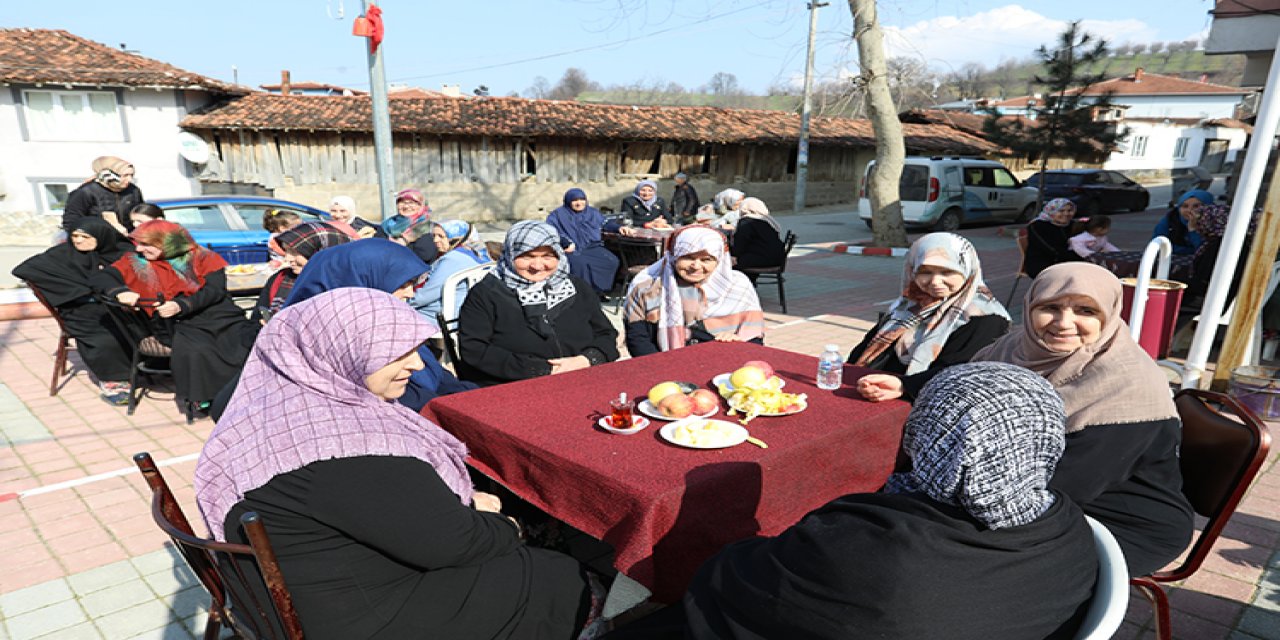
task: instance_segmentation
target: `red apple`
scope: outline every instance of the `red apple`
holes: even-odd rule
[[[694,404],[694,412],[698,415],[704,415],[718,407],[719,400],[716,394],[706,389],[698,389],[692,393],[691,398]]]
[[[770,364],[764,361],[752,360],[754,361],[749,361],[743,364],[742,367],[755,367],[760,369],[765,372],[766,379],[775,375],[775,370]]]
[[[667,396],[661,400],[658,406],[659,411],[664,415],[668,417],[679,418],[683,418],[693,414],[695,406],[694,402],[690,397],[680,393],[675,393]]]

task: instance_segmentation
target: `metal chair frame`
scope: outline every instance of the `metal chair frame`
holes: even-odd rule
[[[146,389],[138,384],[138,377],[141,373],[151,385],[155,375],[172,376],[172,370],[156,363],[158,361],[168,362],[172,354],[171,347],[160,338],[154,324],[156,320],[141,310],[108,299],[101,302],[107,307],[108,314],[126,340],[125,344],[131,353],[129,401],[127,407],[127,415],[133,415],[141,398],[146,394]],[[194,406],[190,399],[181,398],[187,424],[194,422]]]
[[[792,231],[788,230],[784,240],[784,254],[782,264],[775,267],[747,267],[739,268],[739,271],[756,276],[756,280],[753,284],[757,287],[762,284],[777,284],[782,313],[787,314],[787,306],[784,287],[785,281],[785,272],[789,255],[799,239]]]

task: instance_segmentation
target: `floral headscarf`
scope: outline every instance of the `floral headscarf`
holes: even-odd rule
[[[1035,219],[1037,221],[1044,221],[1049,222],[1057,226],[1066,226],[1070,224],[1070,221],[1063,223],[1057,222],[1053,217],[1068,207],[1075,208],[1075,204],[1070,200],[1066,198],[1055,198],[1046,203],[1040,213]]]

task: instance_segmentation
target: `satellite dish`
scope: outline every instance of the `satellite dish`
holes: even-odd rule
[[[195,164],[205,164],[209,159],[210,154],[208,144],[198,136],[188,131],[183,131],[178,133],[178,152],[181,157]]]

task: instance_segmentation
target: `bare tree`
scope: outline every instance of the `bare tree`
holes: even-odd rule
[[[1115,48],[1115,53],[1117,56],[1126,57],[1133,53],[1133,44],[1125,43]]]
[[[989,76],[999,88],[999,95],[1006,98],[1016,96],[1025,85],[1025,79],[1019,77],[1019,62],[1015,60],[1004,60],[998,64]]]
[[[744,93],[738,84],[738,80],[734,74],[725,72],[717,72],[712,77],[706,86],[707,92],[717,96],[738,96]]]
[[[907,238],[903,222],[899,186],[905,158],[905,142],[888,81],[882,32],[878,19],[875,0],[848,0],[854,20],[854,38],[857,44],[860,63],[859,83],[865,88],[865,102],[876,140],[876,168],[868,177],[867,191],[872,211],[874,245],[879,246],[907,246]]]
[[[947,75],[947,82],[952,85],[959,97],[963,99],[983,97],[987,87],[985,75],[987,70],[980,64],[971,62],[964,65],[957,71]]]
[[[547,97],[551,90],[550,84],[546,78],[542,76],[535,77],[532,85],[525,90],[525,95],[530,98],[539,99],[543,99]]]
[[[1153,42],[1148,45],[1149,52],[1152,54],[1160,53],[1166,47],[1166,43],[1158,41],[1157,42]]]
[[[1144,53],[1147,49],[1147,44],[1142,43],[1132,45],[1132,51],[1134,55],[1140,55]]]
[[[896,105],[900,111],[926,107],[934,104],[934,77],[923,62],[914,58],[896,57],[887,60],[886,66],[890,88]]]
[[[562,100],[574,100],[580,94],[587,91],[595,91],[601,89],[599,84],[590,80],[584,70],[574,67],[569,67],[555,86],[551,88],[546,97],[551,99]]]

